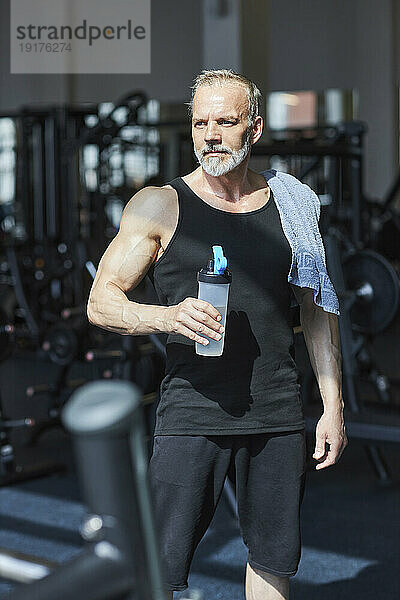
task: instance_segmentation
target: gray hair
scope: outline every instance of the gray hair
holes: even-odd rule
[[[251,81],[242,75],[230,69],[221,69],[217,70],[203,70],[194,80],[192,87],[191,101],[187,103],[189,116],[191,119],[193,115],[193,99],[198,88],[204,85],[212,86],[217,85],[221,86],[225,84],[230,83],[238,85],[242,85],[245,89],[248,97],[248,107],[249,111],[248,118],[248,125],[252,126],[256,118],[259,114],[259,108],[261,97],[261,93],[257,86]]]

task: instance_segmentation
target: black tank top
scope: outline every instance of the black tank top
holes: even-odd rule
[[[198,297],[197,271],[206,265],[212,254],[212,245],[222,245],[232,276],[226,320],[224,352],[221,357],[205,357],[195,354],[195,342],[179,334],[170,334],[167,338],[167,355],[165,376],[161,384],[160,402],[157,409],[155,435],[201,434],[206,435],[258,433],[279,430],[292,430],[305,427],[299,392],[298,372],[294,359],[294,344],[290,310],[291,291],[287,278],[291,261],[291,248],[283,232],[278,211],[272,195],[264,207],[245,213],[231,213],[210,206],[192,191],[193,190],[179,177],[168,183],[178,192],[179,217],[176,229],[162,256],[151,267],[148,274],[162,305],[176,305],[187,297]]]

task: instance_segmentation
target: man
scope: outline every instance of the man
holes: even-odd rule
[[[310,358],[322,395],[324,410],[316,428],[315,459],[319,470],[337,462],[347,443],[344,423],[341,384],[341,360],[337,316],[326,307],[315,305],[316,289],[287,283],[292,251],[283,212],[278,210],[282,202],[263,176],[248,168],[250,149],[262,135],[263,121],[258,113],[260,93],[255,84],[230,70],[205,71],[194,80],[191,108],[194,150],[200,164],[193,172],[162,187],[147,187],[138,192],[125,207],[118,233],[102,257],[88,303],[88,319],[94,324],[126,336],[168,332],[166,369],[157,414],[153,452],[149,471],[168,596],[172,598],[172,591],[185,589],[192,557],[213,516],[227,472],[235,479],[241,532],[249,551],[245,582],[247,600],[276,600],[289,598],[289,577],[296,573],[300,556],[299,512],[304,490],[305,468],[305,437],[296,366],[293,357],[293,332],[290,323],[290,289],[294,291],[300,306],[301,322]],[[210,339],[219,340],[224,330],[218,308],[197,298],[196,272],[207,264],[213,244],[223,246],[232,276],[223,356],[216,358],[197,356],[194,343],[208,344]],[[128,301],[125,293],[136,286],[147,272],[153,281],[161,305],[146,305]],[[323,279],[331,285],[326,272]]]

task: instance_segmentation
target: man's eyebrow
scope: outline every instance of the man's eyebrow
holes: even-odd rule
[[[219,117],[215,120],[227,119],[225,120],[238,120],[239,118],[239,116],[229,115],[224,115]],[[199,121],[205,120],[204,118],[193,116],[193,121],[196,121],[201,120]]]
[[[218,118],[221,119],[225,119],[234,120],[238,120],[239,118],[238,116],[230,115],[225,115]]]

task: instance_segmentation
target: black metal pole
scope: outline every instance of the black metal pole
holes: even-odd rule
[[[113,380],[89,383],[74,393],[62,414],[64,425],[73,434],[84,499],[91,513],[99,515],[103,522],[97,538],[106,540],[121,551],[132,571],[138,596],[142,600],[164,600],[160,563],[156,544],[150,498],[146,476],[147,460],[145,453],[144,428],[140,403],[141,391],[130,382]]]
[[[148,600],[165,600],[147,480],[147,462],[144,439],[144,429],[140,402],[141,393],[138,387],[128,381],[95,381],[83,386],[72,395],[63,412],[62,419],[66,428],[73,436],[84,501],[90,512],[81,529],[83,537],[91,543],[91,547],[73,560],[53,571],[50,575],[12,593],[9,600]]]
[[[9,600],[103,600],[138,599],[142,597],[132,595],[134,582],[120,552],[114,547],[106,542],[100,542],[71,561],[55,570],[46,577],[26,586],[19,586],[8,596]]]

